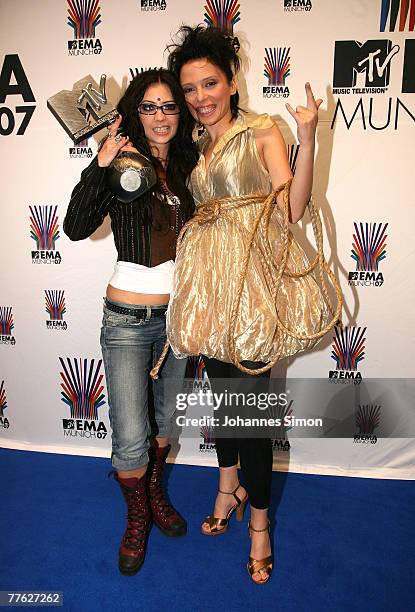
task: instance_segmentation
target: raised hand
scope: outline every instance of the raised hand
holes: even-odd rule
[[[307,103],[306,107],[302,106],[297,106],[295,111],[287,102],[286,107],[289,112],[294,118],[297,124],[297,136],[298,140],[301,145],[314,145],[315,135],[318,119],[318,110],[323,101],[322,99],[315,100],[310,84],[306,82],[305,87],[307,99]]]
[[[101,167],[108,167],[113,160],[125,146],[126,150],[130,150],[128,146],[130,143],[128,136],[117,135],[117,131],[122,121],[122,117],[120,114],[115,121],[107,127],[109,134],[101,149],[98,154],[98,165]]]

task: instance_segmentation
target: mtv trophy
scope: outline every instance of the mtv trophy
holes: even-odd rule
[[[63,90],[47,99],[47,106],[75,144],[114,122],[118,115],[118,111],[108,102],[105,91],[106,75],[102,74],[100,79],[99,90],[97,84],[90,75],[85,77],[74,84],[72,91]],[[107,169],[107,185],[117,196],[120,201],[127,203],[132,201],[140,196],[152,187],[156,181],[155,171],[150,161],[143,154],[132,152],[120,152]]]

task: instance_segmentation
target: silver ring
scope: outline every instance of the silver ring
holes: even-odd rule
[[[108,134],[107,138],[110,139],[114,138],[114,135],[109,131],[108,130]]]
[[[114,138],[114,140],[117,144],[118,143],[121,141],[122,137],[122,135],[121,134],[117,134]]]

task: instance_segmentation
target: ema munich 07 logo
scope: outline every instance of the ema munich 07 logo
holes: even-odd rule
[[[16,341],[13,334],[14,324],[13,315],[11,306],[0,306],[0,344],[6,344],[15,345]]]
[[[287,98],[290,94],[290,90],[286,83],[286,79],[290,76],[290,47],[285,47],[275,48],[265,48],[264,67],[264,75],[268,81],[268,85],[263,87],[263,98]]]
[[[329,370],[329,379],[333,382],[353,382],[358,385],[363,378],[358,368],[360,363],[365,357],[365,339],[364,335],[367,328],[355,326],[342,328],[337,325],[334,329],[335,333],[333,340],[331,358],[336,362],[336,370]]]
[[[101,17],[100,8],[98,0],[67,0],[68,8],[68,18],[67,23],[73,32],[73,39],[68,41],[68,54],[71,56],[101,54],[102,46],[100,39],[96,37],[96,29],[101,23]]]
[[[47,329],[62,330],[67,330],[67,324],[64,319],[64,315],[66,312],[64,290],[45,290],[45,309],[50,318],[46,320],[46,325]]]
[[[143,11],[147,11],[166,10],[167,6],[167,0],[141,0],[141,10]]]
[[[293,400],[291,400],[284,406],[279,404],[276,408],[276,417],[280,420],[281,424],[276,430],[273,438],[272,439],[272,447],[274,452],[286,452],[290,451],[291,446],[286,434],[294,425],[283,425],[290,421],[290,417],[293,416]]]
[[[104,422],[99,420],[98,409],[102,407],[105,403],[104,385],[102,383],[104,374],[101,373],[102,359],[97,361],[93,359],[89,360],[85,358],[72,359],[67,357],[65,362],[60,356],[59,360],[62,367],[60,374],[61,380],[61,399],[70,410],[70,418],[62,418],[63,435],[67,437],[93,438],[104,439],[107,435],[107,430]]]
[[[199,445],[199,451],[202,453],[211,453],[215,452],[216,448],[214,433],[213,427],[210,425],[206,425],[201,427],[200,431],[200,435],[203,440]]]
[[[311,0],[284,0],[284,12],[288,12],[309,11],[312,9],[312,4]]]
[[[384,282],[383,274],[379,270],[380,262],[386,258],[386,240],[387,236],[386,231],[389,223],[354,223],[353,243],[352,247],[351,256],[356,265],[355,271],[348,273],[349,286],[381,286]]]
[[[355,424],[358,431],[354,436],[354,443],[368,443],[375,444],[377,441],[377,437],[374,433],[375,428],[379,427],[380,421],[381,405],[359,405],[355,415]]]
[[[2,380],[0,386],[0,428],[7,429],[11,426],[8,419],[6,415],[5,417],[4,411],[7,407],[7,401],[5,389],[4,384],[4,380]]]
[[[32,264],[61,264],[61,256],[58,250],[56,250],[56,241],[60,238],[57,211],[57,206],[48,205],[42,206],[29,206],[30,212],[30,235],[36,244],[36,250],[31,250]]]

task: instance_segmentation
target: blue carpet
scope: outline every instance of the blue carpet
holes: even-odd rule
[[[274,512],[276,520],[273,532],[276,565],[271,581],[262,587],[252,584],[245,568],[249,547],[246,525],[233,520],[227,533],[220,537],[205,537],[199,531],[200,520],[211,510],[217,483],[217,473],[213,468],[169,465],[169,495],[190,523],[187,537],[175,540],[165,537],[155,527],[151,531],[145,565],[135,577],[124,577],[119,574],[116,561],[118,544],[124,528],[124,503],[115,481],[106,477],[111,465],[108,460],[92,458],[14,451],[0,449],[1,531],[0,590],[59,590],[64,592],[64,609],[76,611],[120,611],[139,610],[144,612],[281,610],[298,611],[407,611],[414,609],[415,585],[415,531],[414,527],[415,487],[413,482],[288,474],[274,474]]]

